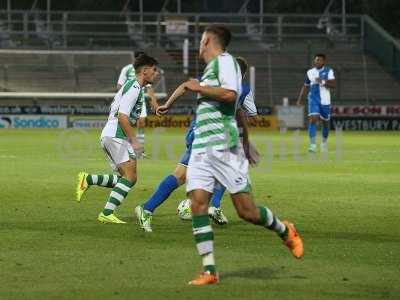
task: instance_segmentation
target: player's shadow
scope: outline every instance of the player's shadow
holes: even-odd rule
[[[236,278],[234,277],[241,278],[252,279],[267,280],[271,280],[286,279],[290,278],[295,279],[307,279],[307,277],[298,275],[289,275],[284,273],[284,268],[276,269],[265,267],[258,267],[260,268],[255,268],[243,269],[229,272],[222,272],[220,275],[221,278]]]

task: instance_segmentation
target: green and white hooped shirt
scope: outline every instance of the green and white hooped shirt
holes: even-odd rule
[[[122,68],[122,69],[119,76],[117,84],[121,85],[122,86],[129,80],[136,80],[136,76],[135,69],[133,65],[134,64],[129,64]]]
[[[144,100],[144,93],[143,89],[136,80],[127,80],[121,89],[117,92],[111,105],[108,120],[102,132],[101,137],[113,137],[117,138],[128,139],[127,138],[119,123],[118,118],[118,113],[122,113],[128,116],[132,125],[136,125],[136,120],[139,118],[142,108]]]
[[[236,102],[226,103],[219,102],[213,99],[208,98],[198,93],[198,106],[196,112],[196,125],[194,131],[195,135],[192,147],[192,153],[203,153],[209,150],[225,150],[237,146],[238,142],[238,130],[235,117],[236,107],[235,107],[241,93],[241,84],[242,78],[239,65],[234,57],[228,53],[224,52],[209,62],[204,71],[200,81],[201,86],[219,87],[235,91],[237,95]]]

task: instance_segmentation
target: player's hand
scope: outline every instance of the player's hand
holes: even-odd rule
[[[249,142],[243,144],[245,154],[251,166],[253,167],[257,166],[257,165],[260,160],[260,155],[259,153],[253,144]]]
[[[143,146],[135,139],[136,140],[131,141],[132,148],[133,148],[137,157],[139,157],[143,154],[144,150]]]
[[[152,111],[156,113],[157,111],[160,106],[157,102],[153,102],[153,100],[150,104],[151,108]]]
[[[302,102],[301,99],[298,99],[296,102],[296,106],[302,106]]]
[[[193,92],[199,92],[201,87],[199,81],[195,79],[191,79],[187,81],[184,84],[185,89],[189,90]]]
[[[169,109],[169,107],[165,105],[160,105],[162,106],[158,106],[156,110],[156,115],[158,116],[162,116],[168,113]]]
[[[315,81],[320,84],[322,82],[321,78],[316,78]]]

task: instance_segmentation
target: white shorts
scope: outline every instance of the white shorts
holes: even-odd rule
[[[248,161],[242,153],[239,146],[235,151],[209,151],[209,153],[193,154],[191,155],[188,166],[187,171],[186,191],[188,192],[199,189],[212,193],[216,184],[219,183],[227,189],[230,194],[234,194],[240,192],[248,192],[250,188],[250,179],[248,175]]]
[[[108,137],[103,137],[101,140],[101,145],[103,149],[106,154],[108,160],[111,167],[114,171],[118,171],[118,167],[119,165],[132,159],[136,160],[136,155],[130,143],[126,140],[118,138]]]
[[[143,101],[143,103],[141,113],[139,117],[142,118],[146,118],[147,116],[147,112],[146,101]]]

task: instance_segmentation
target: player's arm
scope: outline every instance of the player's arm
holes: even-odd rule
[[[327,88],[332,88],[332,89],[336,87],[336,81],[334,75],[333,70],[329,70],[328,77],[327,79],[316,78],[316,82],[323,86]]]
[[[127,67],[125,67],[127,66],[123,67],[118,78],[117,85],[117,90],[121,90],[120,89],[126,81],[127,80],[126,71]]]
[[[140,143],[136,140],[129,116],[139,96],[140,92],[140,87],[136,86],[133,86],[122,96],[118,113],[118,120],[120,124],[121,128],[127,137],[130,144],[131,144],[135,151],[141,151],[142,147]]]
[[[245,113],[241,108],[239,108],[236,113],[236,118],[239,128],[240,126],[243,130],[243,146],[246,157],[251,165],[254,166],[258,163],[259,158],[259,154],[255,148],[253,149],[254,153],[252,153],[249,138],[249,130],[248,123],[246,118]]]
[[[253,93],[251,89],[244,99],[242,104],[241,106],[246,117],[247,124],[251,125],[255,125],[256,121],[257,113],[257,108],[255,104],[254,94]]]
[[[146,86],[146,90],[147,94],[150,99],[150,105],[153,111],[156,112],[158,107],[159,107],[159,104],[156,97],[155,92],[152,86],[150,84]]]
[[[325,82],[323,79],[322,83],[325,87],[334,89],[335,87],[336,89],[336,81],[333,70],[331,68],[328,73],[328,78]]]
[[[320,85],[325,87],[328,88],[332,88],[332,89],[336,87],[336,80],[334,79],[322,80],[324,79],[317,78],[316,80]]]
[[[304,81],[304,84],[301,89],[298,97],[296,103],[298,106],[302,105],[302,100],[305,98],[309,91],[309,86],[311,85],[311,81],[308,75],[308,73],[307,71],[306,77]]]
[[[237,123],[239,127],[243,128],[243,145],[245,146],[249,144],[249,131],[247,122],[246,117],[244,111],[240,108],[239,108],[236,113],[236,117]]]
[[[192,80],[186,81],[186,88],[194,92],[197,92],[206,97],[221,102],[226,103],[230,103],[235,102],[241,86],[238,86],[238,77],[241,77],[240,70],[238,74],[238,68],[234,60],[230,57],[219,57],[219,65],[218,80],[220,83],[220,87],[205,86],[201,85],[198,81]]]
[[[119,112],[118,115],[118,120],[121,127],[121,128],[127,137],[129,142],[132,143],[133,140],[133,142],[136,140],[131,123],[128,116],[124,113]]]
[[[183,95],[184,95],[187,90],[185,87],[185,83],[187,82],[184,82],[175,89],[175,90],[168,99],[167,102],[157,108],[156,113],[159,116],[163,115],[167,113],[169,109],[177,99]]]
[[[303,86],[300,91],[299,95],[296,102],[296,105],[302,105],[303,101],[303,100],[308,93],[309,91],[309,86],[307,85],[303,85]]]
[[[334,79],[329,80],[325,81],[325,84],[324,81],[322,82],[325,87],[331,88],[333,88],[331,89],[336,88],[336,80]]]
[[[190,80],[186,82],[185,83],[185,88],[191,91],[199,93],[208,98],[212,98],[212,99],[217,101],[226,103],[235,102],[237,94],[236,91],[221,87],[201,86],[199,82],[196,80]]]

